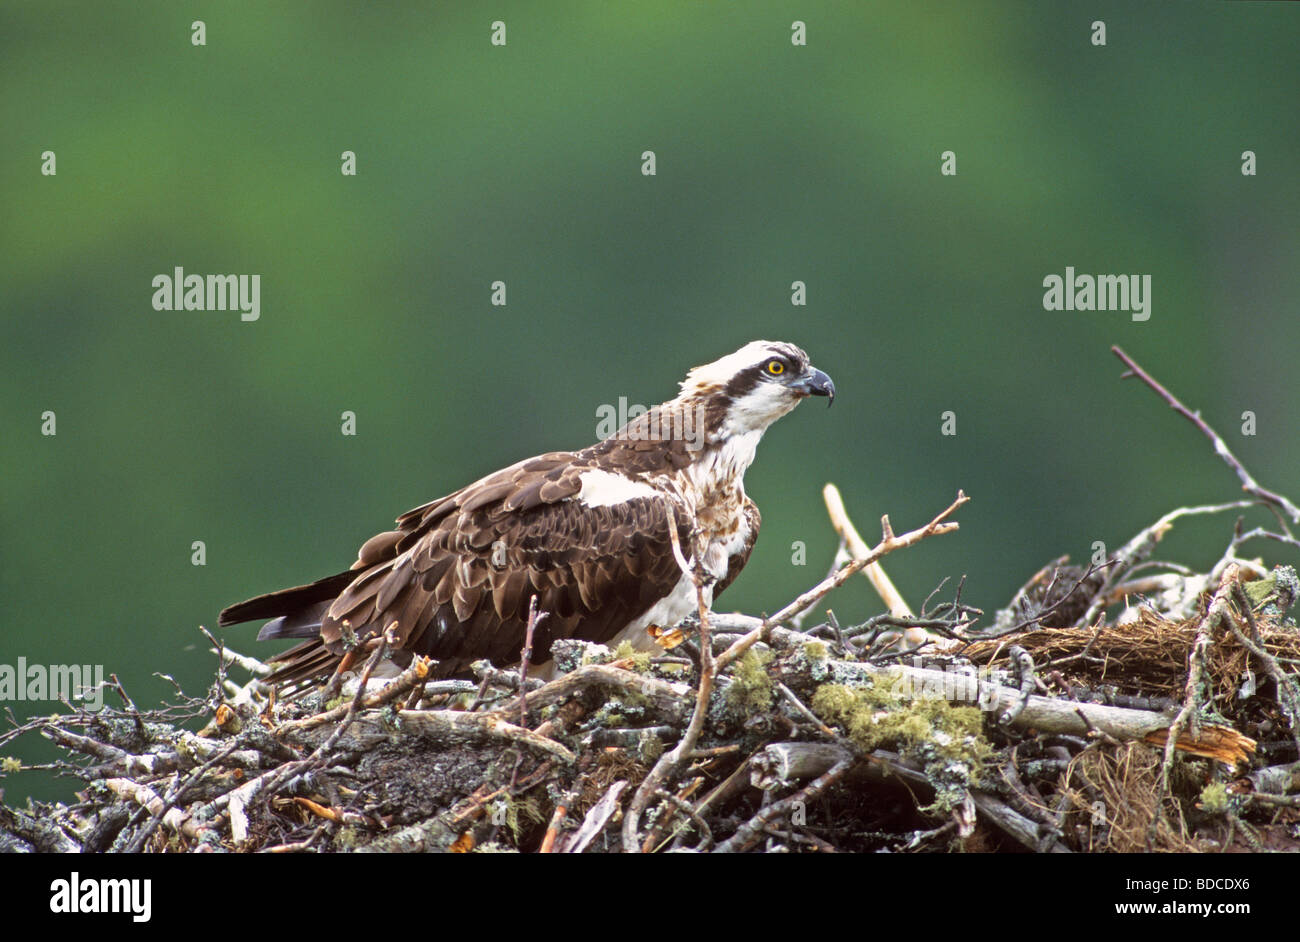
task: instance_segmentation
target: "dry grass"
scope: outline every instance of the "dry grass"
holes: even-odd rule
[[[1171,621],[1146,608],[1135,622],[1099,628],[1044,628],[1017,634],[1014,642],[1029,651],[1040,674],[1056,668],[1073,684],[1092,688],[1100,684],[1113,685],[1127,692],[1182,700],[1187,676],[1187,661],[1201,616],[1182,621]],[[1207,671],[1212,681],[1216,702],[1226,706],[1233,704],[1252,657],[1230,631],[1216,630],[1208,652]],[[1263,648],[1276,657],[1300,659],[1300,635],[1282,626],[1276,618],[1260,617],[1258,622]],[[1000,664],[1007,643],[1001,639],[973,643],[963,653],[978,665]],[[1087,648],[1092,661],[1078,657]]]
[[[1129,743],[1115,747],[1088,749],[1075,756],[1064,776],[1066,785],[1062,790],[1070,801],[1071,811],[1083,849],[1090,852],[1192,852],[1208,849],[1191,837],[1179,801],[1173,798],[1160,799],[1158,783],[1161,758],[1158,750],[1139,743]],[[1093,818],[1096,809],[1107,815],[1104,819]]]

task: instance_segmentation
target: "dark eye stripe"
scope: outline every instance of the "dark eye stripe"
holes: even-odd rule
[[[766,378],[765,363],[745,368],[733,376],[727,383],[723,390],[726,397],[732,401],[736,401],[755,388]]]

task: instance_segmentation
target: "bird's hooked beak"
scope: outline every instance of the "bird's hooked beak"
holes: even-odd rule
[[[835,393],[834,383],[828,375],[820,370],[811,367],[809,371],[795,383],[791,387],[807,395],[828,397],[828,407],[833,404]]]

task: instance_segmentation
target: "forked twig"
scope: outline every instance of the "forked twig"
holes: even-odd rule
[[[1233,469],[1242,485],[1242,489],[1263,501],[1280,509],[1291,519],[1292,523],[1300,524],[1300,508],[1285,497],[1263,488],[1232,453],[1224,441],[1202,418],[1199,411],[1193,412],[1163,386],[1140,367],[1119,346],[1112,346],[1111,351],[1129,368],[1129,374],[1137,377],[1164,399],[1169,406],[1189,420],[1213,443],[1215,452]]]

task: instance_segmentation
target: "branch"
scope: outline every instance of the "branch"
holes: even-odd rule
[[[847,514],[841,494],[835,484],[827,483],[823,490],[823,496],[832,525],[845,544],[851,558],[858,559],[868,555],[870,550]],[[881,566],[877,563],[870,563],[863,571],[894,617],[906,618],[914,614]]]
[[[416,657],[401,675],[393,679],[383,688],[360,699],[359,708],[364,709],[382,705],[395,699],[423,682],[428,676],[432,662],[428,658]],[[354,700],[312,716],[286,722],[280,729],[285,730],[297,729],[306,730],[344,718],[353,708]]]
[[[1215,451],[1233,470],[1241,482],[1243,490],[1266,502],[1280,508],[1295,523],[1300,524],[1300,508],[1285,497],[1261,487],[1228,448],[1225,442],[1201,417],[1199,411],[1193,412],[1157,381],[1144,371],[1123,351],[1117,346],[1112,346],[1112,351],[1129,369],[1129,374],[1136,376],[1164,399],[1169,406],[1189,420],[1213,443]]]
[[[941,697],[957,705],[977,706],[994,716],[1013,710],[1012,729],[1077,736],[1097,731],[1121,741],[1137,740],[1163,747],[1168,741],[1172,718],[1160,712],[1034,695],[1025,699],[1019,689],[985,681],[973,672],[963,673],[897,664],[885,667],[863,662],[829,660],[820,662],[816,668],[800,665],[784,674],[784,681],[799,690],[828,681],[855,686],[867,681],[907,692],[912,697]],[[1198,732],[1179,732],[1176,737],[1176,749],[1233,765],[1243,762],[1255,751],[1256,742],[1228,726],[1202,723]]]
[[[643,850],[638,835],[639,818],[652,797],[656,796],[665,780],[693,751],[704,726],[716,677],[723,666],[720,660],[715,663],[712,650],[709,619],[709,603],[704,590],[713,577],[705,569],[703,547],[698,539],[698,527],[692,527],[692,534],[697,540],[693,557],[695,567],[687,572],[695,582],[701,658],[700,680],[696,695],[695,706],[685,733],[673,748],[659,758],[639,787],[625,812],[622,830],[622,841],[625,852],[637,853]],[[670,533],[675,534],[675,524],[670,514]]]
[[[882,518],[882,541],[866,555],[847,564],[836,573],[801,595],[774,615],[765,618],[762,624],[735,642],[717,658],[716,670],[720,671],[738,658],[756,642],[764,639],[772,627],[788,620],[817,602],[832,590],[844,584],[854,574],[892,551],[912,545],[929,536],[951,532],[958,529],[957,522],[944,522],[946,518],[970,499],[960,490],[953,503],[923,527],[900,536],[894,535],[887,516]]]
[[[738,829],[732,837],[715,848],[714,853],[730,853],[743,852],[760,839],[766,826],[792,809],[797,803],[805,807],[814,801],[832,784],[840,779],[853,765],[853,758],[844,758],[800,791],[766,806]]]
[[[584,665],[531,692],[527,698],[530,711],[567,699],[583,691],[594,688],[612,690],[628,696],[646,698],[650,709],[666,718],[680,723],[686,720],[686,698],[690,692],[688,684],[671,682],[623,669],[616,663],[606,665],[594,664]],[[495,708],[486,714],[502,718],[517,713],[520,701],[516,699]]]

